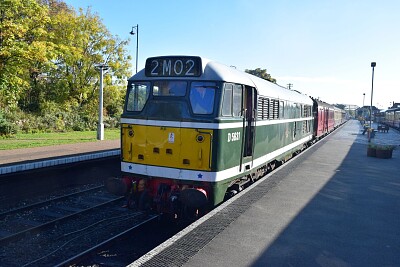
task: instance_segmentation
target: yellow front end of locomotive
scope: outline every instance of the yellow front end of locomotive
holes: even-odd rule
[[[212,138],[213,130],[203,129],[181,128],[158,126],[150,126],[130,124],[122,124],[122,160],[125,162],[147,165],[196,170],[202,170],[207,171],[211,170]]]

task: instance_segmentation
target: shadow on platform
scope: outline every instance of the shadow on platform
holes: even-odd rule
[[[395,150],[392,159],[379,159],[366,156],[366,146],[362,136],[358,136],[337,171],[325,185],[308,203],[287,226],[272,243],[250,266],[400,266],[400,167],[400,149]]]

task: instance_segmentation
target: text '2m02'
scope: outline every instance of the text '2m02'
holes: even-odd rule
[[[199,77],[202,73],[202,68],[201,59],[198,57],[177,57],[155,57],[146,59],[145,72],[146,77]]]

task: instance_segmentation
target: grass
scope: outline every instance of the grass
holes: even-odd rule
[[[0,150],[9,150],[13,149],[33,147],[50,146],[55,145],[77,143],[88,142],[92,142],[97,141],[97,131],[88,131],[80,132],[76,132],[54,133],[47,133],[17,134],[11,137],[6,138],[4,137],[0,137]],[[104,140],[116,140],[120,138],[120,129],[105,129],[104,136]]]

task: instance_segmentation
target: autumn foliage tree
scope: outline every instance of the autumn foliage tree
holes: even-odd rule
[[[110,70],[104,78],[105,88],[104,104],[106,117],[117,122],[122,109],[127,77],[131,74],[130,69],[130,58],[127,52],[128,41],[120,39],[109,32],[97,15],[92,13],[90,9],[75,11],[63,2],[56,0],[1,0],[0,10],[0,107],[6,119],[18,122],[20,127],[29,129],[37,125],[38,130],[70,130],[95,129],[98,103],[99,73],[94,66],[99,63],[105,63],[110,66]]]
[[[33,0],[3,0],[0,6],[0,91],[1,108],[5,108],[6,104],[8,108],[15,109],[22,96],[29,94],[30,84],[37,74],[37,66],[43,64],[48,61],[52,48],[47,49],[46,40],[46,31],[45,26],[50,21],[47,8],[39,4]]]

